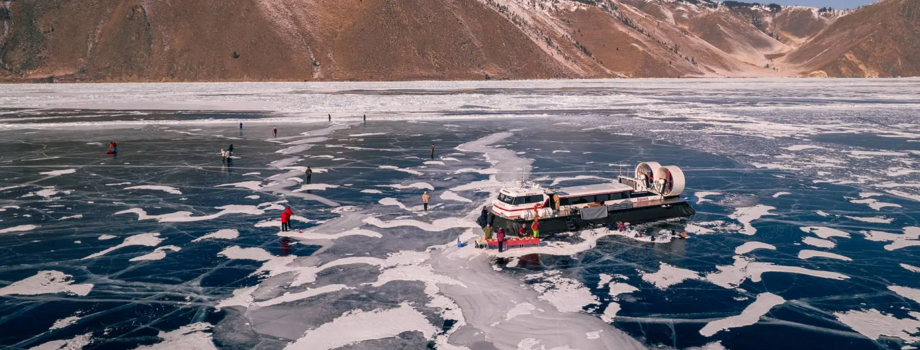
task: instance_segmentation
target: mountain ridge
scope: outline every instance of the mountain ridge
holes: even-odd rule
[[[653,77],[887,77],[920,75],[920,0],[887,0],[852,11],[702,0],[248,0],[207,1],[135,0],[17,0],[0,2],[0,82],[102,82],[452,80]]]

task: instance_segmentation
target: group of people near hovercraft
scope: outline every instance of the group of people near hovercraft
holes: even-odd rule
[[[485,241],[491,241],[494,235],[498,245],[499,252],[503,252],[504,248],[504,244],[507,239],[508,234],[501,226],[497,230],[493,230],[489,218],[490,214],[487,207],[483,206],[480,217],[478,222],[483,225],[482,230],[483,230]],[[535,219],[529,227],[531,232],[528,232],[527,225],[521,224],[517,229],[517,236],[523,238],[540,238],[540,224],[539,219]]]

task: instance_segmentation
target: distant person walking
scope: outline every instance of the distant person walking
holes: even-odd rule
[[[223,149],[221,149],[220,152],[222,159],[222,163],[226,162],[228,157],[228,152]]]
[[[366,122],[366,118],[367,120],[366,115],[367,114],[364,114],[363,117],[363,121]]]
[[[499,253],[503,252],[503,248],[505,237],[505,233],[503,229],[504,228],[499,228],[497,232],[497,240]]]
[[[240,130],[244,129],[243,128],[243,123],[241,122],[240,121],[239,126]]]
[[[273,131],[273,137],[277,137],[277,128],[274,128]]]
[[[433,161],[434,157],[435,147],[433,143],[430,147],[430,157]]]
[[[331,114],[328,114],[328,121],[331,122]]]
[[[285,232],[290,230],[290,220],[293,214],[292,210],[288,207],[287,206],[285,210],[281,215],[281,232]]]
[[[227,151],[228,151],[227,156],[228,159],[232,157],[232,155],[233,149],[234,149],[232,144],[230,144]]]
[[[422,198],[423,203],[424,211],[428,212],[428,206],[430,199],[430,197],[427,191],[423,193]]]
[[[106,153],[111,154],[116,154],[117,152],[117,145],[115,141],[112,141],[110,144],[110,150]]]
[[[306,177],[306,182],[307,184],[311,184],[313,171],[312,170],[310,167],[309,165],[305,171]]]

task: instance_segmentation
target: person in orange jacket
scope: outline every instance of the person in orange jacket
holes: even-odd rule
[[[289,231],[290,229],[290,220],[293,214],[292,210],[288,207],[287,206],[285,210],[281,215],[281,229],[284,233],[284,231]]]

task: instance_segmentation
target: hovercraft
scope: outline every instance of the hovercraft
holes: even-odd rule
[[[558,188],[546,188],[534,183],[518,182],[513,186],[503,187],[489,209],[485,222],[479,222],[480,226],[491,225],[494,232],[501,228],[513,235],[523,226],[527,229],[536,218],[540,223],[540,233],[544,236],[557,233],[578,231],[582,229],[602,226],[617,227],[617,223],[638,224],[672,219],[687,218],[695,214],[694,210],[681,195],[686,184],[683,172],[676,166],[662,166],[656,162],[642,162],[637,166],[633,177],[619,175],[616,182],[600,183],[588,185]]]

